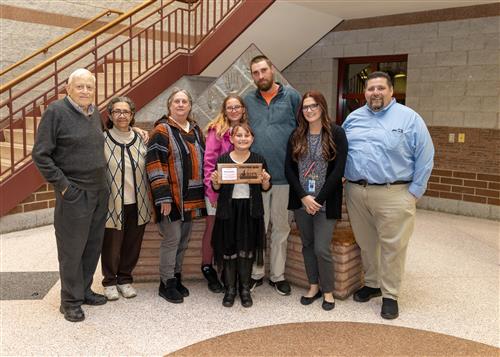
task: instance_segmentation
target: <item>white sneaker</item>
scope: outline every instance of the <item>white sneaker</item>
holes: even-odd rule
[[[117,287],[119,292],[126,298],[132,298],[138,295],[137,294],[137,293],[133,286],[130,284],[124,284],[122,285],[118,284]]]
[[[112,286],[108,286],[104,287],[104,294],[108,301],[118,300],[119,299],[119,295],[116,284]]]

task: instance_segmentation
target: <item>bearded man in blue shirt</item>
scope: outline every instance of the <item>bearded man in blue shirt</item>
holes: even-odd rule
[[[348,155],[345,172],[346,183],[346,202],[352,228],[357,242],[361,249],[362,262],[365,273],[365,285],[353,294],[354,301],[366,302],[375,297],[382,296],[381,316],[386,319],[394,319],[399,316],[398,299],[403,274],[408,243],[414,228],[417,201],[424,193],[433,165],[434,149],[431,138],[424,121],[415,111],[398,103],[393,97],[393,86],[390,76],[383,72],[374,72],[369,75],[365,85],[366,105],[351,113],[342,125],[348,140]]]

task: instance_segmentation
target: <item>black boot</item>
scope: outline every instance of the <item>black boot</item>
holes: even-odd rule
[[[189,295],[189,290],[182,284],[181,279],[181,273],[175,273],[174,275],[177,281],[176,282],[176,287],[180,294],[184,297],[188,297]]]
[[[247,308],[253,305],[250,289],[250,282],[252,269],[253,261],[252,259],[238,258],[238,270],[239,288],[239,292],[242,306]]]
[[[215,270],[212,266],[213,265],[204,265],[200,268],[205,278],[208,282],[208,286],[209,290],[215,293],[218,293],[223,292],[223,288],[218,278],[217,272]]]
[[[223,265],[224,263],[224,269],[223,269],[225,285],[225,292],[224,297],[222,302],[223,306],[228,307],[233,306],[236,295],[236,259],[230,259],[228,260],[224,260]]]
[[[159,295],[169,302],[174,303],[182,303],[183,301],[183,297],[179,291],[178,291],[176,286],[177,284],[177,279],[175,278],[171,278],[166,281],[166,283],[163,283],[163,281],[160,281],[159,291]]]

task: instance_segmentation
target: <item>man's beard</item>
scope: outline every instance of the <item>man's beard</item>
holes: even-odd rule
[[[383,97],[381,98],[370,98],[368,102],[368,105],[372,111],[380,111],[384,106],[384,102]],[[373,104],[376,100],[377,102],[377,104]],[[380,101],[380,104],[378,104],[379,103]]]
[[[273,81],[270,81],[264,80],[260,82],[259,82],[256,84],[259,90],[265,92],[269,90],[272,86],[273,85]]]

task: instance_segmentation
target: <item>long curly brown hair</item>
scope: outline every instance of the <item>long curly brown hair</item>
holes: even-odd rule
[[[297,118],[298,126],[292,135],[291,141],[292,145],[292,157],[294,161],[298,162],[300,158],[303,158],[309,151],[307,138],[309,129],[309,123],[305,118],[302,111],[304,100],[307,98],[312,98],[319,106],[321,110],[321,125],[322,123],[321,135],[322,156],[327,161],[331,161],[335,159],[336,155],[336,146],[333,140],[331,131],[331,119],[328,114],[328,110],[327,103],[323,95],[318,91],[312,90],[304,93],[299,109]]]

